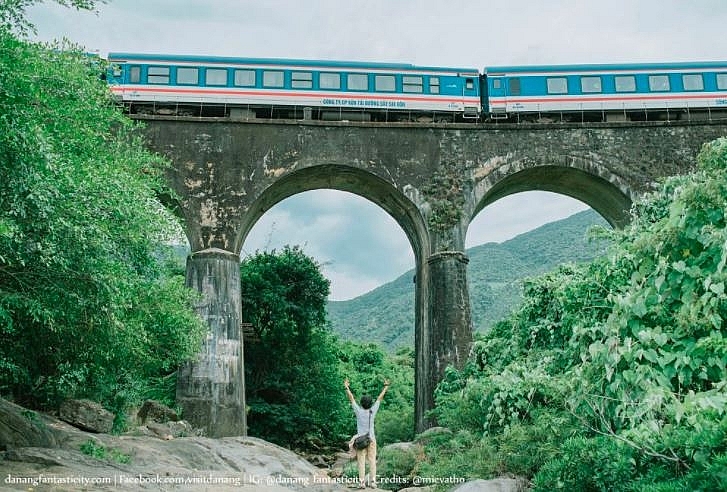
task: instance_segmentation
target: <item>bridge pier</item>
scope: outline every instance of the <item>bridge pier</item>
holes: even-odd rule
[[[416,351],[424,356],[418,359],[419,365],[416,376],[417,406],[415,410],[416,431],[421,432],[436,423],[426,418],[426,412],[434,408],[434,390],[443,377],[447,366],[452,365],[460,369],[467,360],[472,340],[472,325],[469,294],[467,280],[467,266],[469,259],[462,251],[442,251],[432,255],[427,259],[429,300],[427,304],[429,325],[426,337],[419,337],[420,341]]]
[[[213,248],[192,253],[187,259],[186,274],[186,284],[202,293],[202,299],[197,306],[198,313],[208,323],[210,330],[197,359],[181,367],[178,372],[176,398],[183,411],[184,418],[196,427],[205,429],[208,437],[220,437],[246,435],[246,424],[243,357],[243,343],[241,329],[240,259],[238,255],[219,249]]]

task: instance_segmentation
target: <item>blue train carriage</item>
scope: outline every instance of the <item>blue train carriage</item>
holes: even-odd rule
[[[442,120],[456,121],[480,117],[482,106],[478,69],[423,67],[405,64],[241,58],[112,53],[108,56],[111,67],[109,77],[112,92],[133,113],[162,114],[248,118],[279,118],[339,120],[410,121]]]
[[[482,92],[487,94],[485,110],[491,119],[543,121],[606,121],[684,119],[707,119],[727,117],[727,62],[696,62],[692,63],[665,63],[631,64],[486,67],[486,85]]]

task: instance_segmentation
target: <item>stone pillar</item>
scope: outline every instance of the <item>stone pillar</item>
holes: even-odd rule
[[[425,418],[425,413],[434,408],[434,390],[443,377],[446,367],[450,365],[461,368],[467,359],[472,341],[472,324],[466,271],[469,259],[462,251],[442,251],[432,255],[427,259],[428,273],[428,333],[420,339],[424,365],[417,375],[417,407],[415,413],[417,433],[435,424]]]
[[[186,285],[202,292],[202,299],[197,307],[198,314],[209,324],[210,330],[197,359],[181,367],[178,372],[176,398],[183,411],[183,417],[196,427],[205,429],[209,437],[220,437],[245,435],[247,431],[246,425],[243,354],[243,343],[241,329],[241,302],[239,256],[224,250],[213,248],[192,253],[187,259],[186,274]]]

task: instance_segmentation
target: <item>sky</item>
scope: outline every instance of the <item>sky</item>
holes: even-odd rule
[[[481,70],[490,65],[707,61],[727,58],[727,0],[436,0],[110,0],[90,12],[80,12],[51,3],[41,3],[28,10],[29,19],[37,26],[37,41],[66,39],[97,53],[124,52],[396,62],[435,66],[470,67]],[[323,272],[331,281],[331,299],[350,299],[392,280],[414,267],[413,251],[399,225],[381,209],[362,197],[334,190],[318,190],[298,194],[275,205],[258,221],[243,246],[243,255],[288,244],[300,246],[321,264]],[[587,209],[587,205],[567,197],[545,192],[528,192],[506,197],[483,209],[470,226],[465,246],[504,241],[541,225]]]

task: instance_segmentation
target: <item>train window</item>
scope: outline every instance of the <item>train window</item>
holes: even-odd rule
[[[423,93],[423,77],[419,76],[403,76],[402,83],[403,81],[403,92],[416,93]]]
[[[625,76],[615,76],[615,88],[616,92],[636,92],[636,81],[635,76],[631,75],[627,75]]]
[[[140,83],[141,79],[141,67],[139,66],[130,66],[129,69],[129,82],[132,83]]]
[[[564,77],[554,77],[546,79],[547,87],[547,94],[565,94],[568,92],[567,83],[567,79]]]
[[[169,84],[170,76],[170,67],[149,67],[147,73],[147,82],[151,84]]]
[[[492,80],[492,88],[494,89],[498,89],[498,90],[502,88],[502,83],[501,79],[497,78],[496,78]]]
[[[284,87],[284,71],[272,71],[264,70],[263,73],[263,87]]]
[[[669,77],[668,75],[649,75],[649,87],[650,91],[655,92],[661,92],[670,90]]]
[[[182,68],[177,68],[177,84],[192,85],[198,84],[199,78],[199,69],[193,68],[184,67]]]
[[[508,85],[509,95],[514,96],[519,96],[521,93],[520,78],[518,77],[508,78]]]
[[[219,86],[223,86],[227,85],[227,69],[216,69],[208,68],[205,72],[205,80],[207,85]]]
[[[685,91],[699,91],[704,90],[704,85],[703,78],[701,74],[683,74],[682,77],[683,87]]]
[[[291,84],[292,88],[312,88],[312,79],[313,77],[312,72],[292,72],[291,77]]]
[[[473,90],[474,88],[474,80],[470,78],[467,78],[465,82],[465,89],[468,90]]]
[[[430,93],[434,94],[438,94],[440,91],[440,81],[439,77],[430,77],[429,80],[429,87]]]
[[[375,75],[375,90],[383,92],[394,92],[396,89],[395,76],[391,75]]]
[[[248,87],[255,86],[256,82],[256,74],[254,70],[240,69],[236,69],[234,72],[234,85]]]
[[[319,78],[319,85],[321,89],[330,89],[339,90],[341,86],[341,77],[339,73],[320,73]]]
[[[354,90],[363,91],[368,90],[368,76],[365,74],[348,74],[347,79],[347,86],[349,90]]]
[[[727,73],[718,73],[717,75],[716,73],[717,85],[717,89],[722,90],[727,90]]]
[[[588,76],[586,77],[581,77],[581,89],[583,93],[598,93],[602,92],[602,86],[601,77],[595,76]]]

